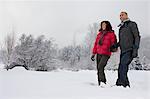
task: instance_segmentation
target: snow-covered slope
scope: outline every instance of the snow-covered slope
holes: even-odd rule
[[[150,95],[148,95],[150,92],[150,84],[149,86],[150,80],[150,72],[148,71],[129,71],[129,77],[131,84],[131,88],[115,87],[117,86],[111,87],[102,88],[98,86],[97,87],[96,71],[81,71],[77,72],[65,71],[59,70],[51,72],[46,72],[26,71],[24,68],[18,67],[15,68],[9,71],[4,70],[0,69],[0,99],[150,99]],[[106,76],[108,81],[108,85],[114,85],[117,78],[117,72],[111,71],[106,71]]]

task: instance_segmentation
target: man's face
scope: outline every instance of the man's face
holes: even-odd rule
[[[120,14],[120,20],[123,21],[127,19],[128,19],[128,18],[127,14],[126,14],[122,12]]]

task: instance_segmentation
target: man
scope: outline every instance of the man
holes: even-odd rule
[[[119,86],[127,87],[128,85],[130,88],[130,85],[127,74],[129,65],[133,59],[134,57],[135,59],[138,55],[138,51],[140,40],[139,30],[138,29],[137,24],[129,19],[128,16],[127,12],[122,12],[120,13],[120,17],[121,23],[117,26],[120,27],[119,30],[119,42],[115,45],[115,49],[116,48],[120,46],[121,53],[120,54],[120,61],[118,71],[118,78],[116,82],[116,85]]]

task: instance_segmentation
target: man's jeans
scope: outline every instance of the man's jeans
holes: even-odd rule
[[[129,68],[129,64],[131,63],[133,59],[132,55],[132,51],[127,51],[129,52],[121,53],[120,56],[120,62],[118,70],[118,78],[116,84],[117,85],[125,85],[125,86],[129,85],[129,82],[127,74]]]

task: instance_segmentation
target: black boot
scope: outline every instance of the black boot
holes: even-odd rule
[[[121,86],[122,84],[121,80],[119,79],[117,79],[116,84],[116,86]]]
[[[123,87],[125,87],[126,89],[127,85],[130,89],[130,85],[128,81],[126,82],[124,82]]]
[[[101,82],[102,81],[98,81],[98,86],[100,86]]]
[[[119,79],[117,79],[116,86],[123,86],[125,89],[127,86],[130,87],[129,81],[128,80],[124,81],[122,81]]]

